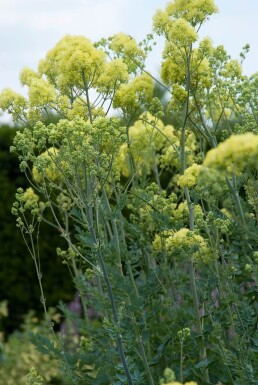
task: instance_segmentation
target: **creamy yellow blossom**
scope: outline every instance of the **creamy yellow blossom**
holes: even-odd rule
[[[185,79],[186,73],[184,59],[181,55],[177,55],[177,60],[175,61],[173,57],[170,57],[166,58],[166,60],[162,62],[161,67],[161,77],[164,82],[169,85],[173,85],[174,87],[174,83],[184,84],[185,83]],[[175,92],[178,92],[178,89],[176,89]]]
[[[169,30],[171,25],[171,21],[168,13],[167,12],[160,9],[158,9],[153,17],[153,27],[154,31],[158,34],[166,33],[167,34]]]
[[[198,164],[194,163],[184,171],[184,174],[180,176],[177,182],[178,185],[183,188],[186,187],[192,188],[197,182],[200,171],[202,167],[201,165],[196,165]]]
[[[195,87],[201,88],[199,87],[206,88],[210,88],[212,83],[212,72],[208,59],[204,56],[201,60],[198,56],[196,51],[194,51],[192,57],[193,58],[192,63],[192,69],[191,86],[197,88]]]
[[[154,240],[153,240],[152,244],[153,250],[158,252],[162,251],[165,247],[166,243],[166,239],[170,236],[173,236],[174,232],[174,230],[166,230],[159,234],[155,234]]]
[[[28,375],[27,375],[25,380],[26,384],[27,385],[43,385],[43,379],[34,368],[33,366],[30,370]]]
[[[202,236],[191,231],[187,228],[182,228],[178,231],[170,230],[161,234],[156,234],[153,243],[153,249],[156,251],[162,251],[165,247],[165,249],[170,256],[174,255],[179,252],[183,252],[188,258],[193,258],[196,262],[198,261],[207,262],[214,258],[212,251]]]
[[[179,18],[171,23],[170,28],[168,34],[168,40],[172,40],[175,45],[180,45],[186,47],[188,47],[195,42],[198,38],[198,34],[188,21],[182,18]]]
[[[180,85],[174,83],[172,92],[173,100],[174,102],[175,100],[180,103],[181,106],[187,99],[188,94],[184,87]],[[167,83],[170,83],[171,79],[172,78],[167,78]],[[166,76],[163,72],[163,78]],[[163,69],[164,71],[164,67],[163,65]],[[178,81],[178,78],[177,79]]]
[[[72,119],[76,117],[81,117],[87,119],[88,117],[87,101],[86,100],[84,97],[78,97],[76,98],[75,98],[71,107],[70,108],[66,108],[66,113],[69,119]]]
[[[114,52],[115,52],[119,54],[124,53],[127,55],[132,56],[136,56],[141,55],[139,56],[145,57],[145,55],[143,51],[139,48],[134,38],[124,33],[119,33],[115,35],[114,35],[111,40],[110,48],[114,50]]]
[[[38,69],[40,74],[45,74],[48,78],[48,80],[58,86],[63,91],[67,92],[69,88],[76,86],[82,88],[94,86],[97,80],[101,74],[105,63],[106,57],[105,53],[99,49],[95,48],[91,41],[83,36],[75,36],[67,35],[61,39],[53,49],[48,52],[46,58],[40,62]]]
[[[159,158],[159,164],[162,169],[171,169],[175,168],[180,169],[181,164],[180,155],[180,140],[179,136],[174,136],[174,140],[167,142],[163,149],[162,148],[161,154]],[[194,163],[196,157],[195,153],[196,147],[196,139],[194,134],[188,130],[186,132],[186,141],[185,145],[186,155],[186,162],[189,164]]]
[[[121,108],[125,110],[132,111],[139,109],[141,105],[147,101],[150,101],[153,94],[154,84],[152,78],[144,73],[138,76],[137,76],[127,84],[122,84],[115,94],[113,105],[114,108]]]
[[[19,119],[20,116],[23,116],[24,112],[27,107],[28,104],[26,98],[9,88],[5,88],[0,94],[0,108],[4,111],[6,111],[12,115],[14,119],[15,120]]]
[[[28,67],[25,67],[20,73],[20,81],[22,85],[26,85],[28,86],[30,85],[32,80],[36,78],[37,79],[41,78],[40,77],[40,75],[36,72]]]
[[[219,11],[215,4],[213,0],[175,0],[169,2],[166,7],[166,11],[169,16],[177,18],[182,17],[194,26],[198,24],[203,23],[207,17]]]
[[[232,80],[236,78],[237,79],[239,79],[242,75],[242,68],[241,63],[237,60],[230,59],[227,63],[226,63],[224,68],[220,71],[220,74],[225,77],[232,79]]]
[[[33,208],[35,205],[36,202],[36,205],[39,200],[39,197],[31,187],[28,187],[23,194],[23,198],[24,204],[25,209]]]
[[[189,211],[188,206],[186,201],[182,201],[178,206],[173,212],[173,218],[175,218],[177,222],[180,221],[183,225],[187,225],[189,222]],[[204,214],[202,208],[199,204],[195,204],[197,205],[194,205],[194,214],[195,222],[199,229],[203,227],[205,222],[204,218]]]
[[[97,88],[99,92],[105,92],[107,93],[111,91],[113,92],[120,84],[126,82],[129,78],[127,65],[121,60],[123,59],[117,58],[119,59],[115,59],[110,62],[106,63],[103,68],[103,72],[102,73],[98,79],[98,84]]]
[[[122,175],[128,177],[132,172],[132,162],[130,159],[130,155],[133,159],[133,163],[136,168],[136,172],[138,176],[143,173],[150,174],[155,164],[159,163],[157,153],[170,143],[174,143],[178,142],[178,138],[175,135],[175,131],[173,126],[169,125],[164,126],[163,122],[159,119],[156,118],[149,113],[144,113],[139,118],[128,130],[129,138],[129,144],[123,144],[120,148],[119,154],[115,161],[115,168],[119,169]]]
[[[29,97],[30,105],[33,106],[45,106],[50,104],[50,103],[55,101],[57,95],[55,89],[50,83],[43,79],[34,78],[30,80],[29,93]]]
[[[164,378],[161,379],[160,382],[161,385],[197,385],[197,383],[192,381],[188,382],[187,382],[184,384],[175,380],[175,374],[173,370],[169,368],[166,368],[164,371]],[[190,329],[189,328],[185,328],[184,331],[187,331],[187,335],[189,330],[190,333]]]
[[[210,168],[215,168],[223,170],[232,170],[235,172],[243,171],[247,167],[257,167],[258,151],[258,135],[248,132],[250,133],[246,133],[237,135],[233,135],[220,144],[215,148],[209,151],[206,156],[204,160],[203,165]]]
[[[38,156],[34,164],[32,172],[34,179],[38,184],[42,181],[43,177],[45,177],[51,181],[54,182],[58,181],[61,177],[62,175],[56,163],[55,158],[56,158],[58,153],[58,149],[52,147]]]

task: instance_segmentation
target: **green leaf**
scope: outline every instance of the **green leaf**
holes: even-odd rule
[[[52,356],[56,356],[60,353],[59,352],[54,346],[54,345],[48,338],[37,333],[35,333],[29,332],[30,340],[37,349],[37,350],[43,354],[48,354]]]

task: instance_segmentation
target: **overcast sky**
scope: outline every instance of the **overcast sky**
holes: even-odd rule
[[[19,72],[25,65],[36,70],[39,59],[45,56],[46,52],[50,49],[66,34],[82,34],[94,41],[122,31],[131,35],[138,40],[143,39],[146,34],[152,31],[152,16],[157,8],[163,8],[168,1],[160,0],[0,0],[0,90],[6,87],[10,87],[19,92],[25,93],[19,83]],[[251,46],[251,50],[244,65],[245,74],[250,75],[258,70],[258,0],[217,0],[216,3],[221,11],[212,17],[201,30],[201,35],[211,37],[215,45],[223,44],[233,58],[237,58],[242,47],[248,42]],[[148,64],[152,72],[158,73],[161,47],[152,54]]]

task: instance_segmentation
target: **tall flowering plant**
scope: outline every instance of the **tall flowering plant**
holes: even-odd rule
[[[28,99],[7,88],[0,94],[0,107],[12,113],[14,119],[25,123],[25,128],[17,134],[11,150],[18,153],[22,170],[31,182],[31,189],[17,191],[13,212],[35,264],[41,290],[41,299],[47,316],[47,304],[44,294],[37,241],[45,210],[52,212],[52,222],[48,221],[56,235],[64,237],[67,243],[67,250],[56,250],[69,269],[81,301],[83,317],[75,319],[62,305],[65,314],[76,322],[78,333],[71,342],[66,335],[56,334],[49,320],[53,333],[53,341],[42,340],[39,335],[34,336],[34,341],[60,362],[70,384],[156,384],[165,372],[173,375],[160,382],[177,384],[172,368],[181,383],[193,380],[201,384],[256,384],[257,372],[257,260],[257,156],[258,152],[255,75],[249,78],[242,74],[241,63],[231,59],[222,46],[214,47],[210,39],[198,40],[198,32],[202,25],[217,9],[212,0],[175,0],[168,3],[165,10],[158,10],[153,19],[154,31],[166,38],[161,67],[161,81],[157,81],[170,96],[166,108],[154,94],[155,80],[145,68],[145,59],[150,48],[151,35],[140,45],[131,37],[121,33],[93,44],[82,36],[65,36],[39,63],[38,72],[25,67],[21,74],[21,83],[28,87]],[[177,125],[165,124],[172,115],[176,117]],[[248,51],[246,46],[241,57]]]

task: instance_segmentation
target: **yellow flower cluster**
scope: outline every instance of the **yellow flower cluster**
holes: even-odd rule
[[[52,147],[38,156],[33,166],[32,172],[34,179],[38,184],[42,181],[43,177],[45,177],[51,181],[56,182],[60,179],[62,175],[56,163],[55,158],[56,158],[58,153],[58,149]]]
[[[24,112],[24,111],[27,107],[28,104],[26,98],[9,88],[5,88],[0,94],[0,107],[3,111],[7,111],[9,113],[13,115],[14,120],[19,119],[20,116],[23,116]]]
[[[24,208],[27,209],[33,208],[38,201],[39,201],[39,197],[30,186],[29,188],[27,188],[23,194]]]
[[[74,206],[74,202],[72,202],[72,199],[66,194],[64,194],[68,192],[66,190],[65,193],[61,192],[57,197],[56,201],[62,211],[68,212]]]
[[[253,179],[249,179],[246,184],[245,186],[245,190],[247,195],[247,200],[250,205],[256,210],[258,210],[258,181]]]
[[[167,36],[171,25],[171,21],[169,16],[167,12],[160,9],[158,9],[153,17],[153,27],[157,34],[160,34],[165,33]]]
[[[170,28],[168,34],[168,40],[173,40],[173,42],[176,46],[180,45],[185,47],[189,47],[192,44],[198,39],[198,35],[194,28],[189,22],[182,18],[179,18],[171,23]]]
[[[139,56],[145,57],[145,55],[143,51],[139,48],[134,38],[124,33],[118,33],[112,37],[110,48],[115,52],[120,55],[123,53],[127,55],[132,57]]]
[[[172,216],[174,217],[178,224],[179,220],[183,225],[187,225],[189,222],[189,211],[188,206],[186,201],[182,201],[178,206],[173,212]],[[204,218],[204,214],[202,208],[198,203],[194,207],[194,213],[195,223],[198,228],[199,229],[204,227],[205,222]]]
[[[98,92],[112,92],[122,83],[126,82],[129,78],[127,65],[121,60],[123,59],[117,58],[119,59],[115,59],[110,62],[106,63],[105,64],[103,71],[98,80],[98,83],[97,88]]]
[[[173,236],[174,232],[173,230],[165,230],[160,234],[155,234],[154,241],[153,239],[152,246],[154,251],[159,252],[164,251],[162,250],[167,250],[166,245],[166,239],[167,241],[168,237]]]
[[[40,77],[39,73],[38,73],[30,68],[28,67],[24,67],[20,73],[20,81],[23,86],[25,85],[29,86],[32,80],[35,79],[39,79]]]
[[[169,16],[178,18],[181,17],[188,21],[191,25],[195,26],[204,22],[206,18],[214,13],[218,12],[218,8],[215,5],[213,0],[175,0],[169,2],[166,7],[166,11]]]
[[[196,86],[210,88],[211,84],[211,69],[207,58],[207,53],[211,48],[211,42],[206,39],[200,43],[199,48],[192,48],[192,46],[198,39],[198,35],[199,25],[203,23],[209,15],[217,11],[217,9],[212,0],[175,0],[168,3],[164,11],[158,10],[153,18],[154,30],[159,34],[165,35],[166,39],[166,43],[162,58],[166,59],[162,62],[161,73],[161,78],[166,84],[174,86],[172,90],[174,103],[183,103],[186,98],[185,84],[189,65],[187,58],[191,52],[191,79],[191,89]]]
[[[156,234],[153,243],[153,250],[158,251],[166,250],[170,256],[175,255],[179,252],[183,252],[187,254],[188,258],[193,258],[196,262],[199,261],[206,262],[210,261],[213,257],[212,251],[207,244],[203,237],[186,228],[182,228],[178,231],[170,230],[162,233],[161,235]]]
[[[184,43],[168,41],[162,56],[166,59],[162,62],[161,71],[161,76],[164,82],[172,86],[172,91],[173,97],[181,103],[186,100],[187,93],[185,89],[185,81],[187,72],[186,55],[184,47],[184,44],[189,45],[185,36],[186,42]],[[207,51],[212,49],[209,39],[204,39],[200,44],[199,48],[195,48],[192,50],[191,61],[191,73],[190,81],[191,88],[199,87],[197,88],[208,88],[211,86],[212,78],[212,71],[207,57]]]
[[[96,81],[103,71],[106,56],[104,52],[99,49],[95,48],[91,41],[83,36],[75,36],[67,35],[61,39],[53,49],[48,52],[45,60],[41,60],[38,70],[41,75],[46,75],[49,81],[55,84],[63,91],[67,91],[71,87],[77,86],[78,87],[85,88],[84,80],[88,87],[91,85],[95,85]]]
[[[202,88],[210,88],[212,83],[212,71],[209,62],[207,58],[203,57],[200,58],[199,54],[198,49],[197,49],[193,51],[192,60],[192,69],[191,86],[197,88],[195,87]]]
[[[64,103],[62,110],[64,111],[64,115],[67,114],[67,117],[72,120],[73,118],[78,117],[84,118],[86,120],[88,119],[88,115],[87,102],[85,97],[76,97],[73,102],[71,107],[69,108],[68,104],[66,103]]]
[[[180,176],[177,182],[178,186],[182,187],[180,188],[188,187],[190,188],[195,186],[197,182],[200,171],[202,167],[201,165],[196,165],[198,164],[194,163],[184,171],[184,174]]]
[[[169,368],[166,368],[164,371],[164,379],[163,377],[160,381],[160,385],[197,385],[197,383],[192,381],[188,382],[185,382],[184,384],[175,380],[175,374],[173,370]],[[188,328],[182,330],[184,330],[188,333],[187,329],[190,331]]]
[[[180,138],[174,130],[174,139],[167,142],[162,151],[162,153],[159,158],[160,166],[161,168],[168,169],[177,168],[179,171],[181,162],[180,161]],[[185,145],[186,157],[186,161],[188,164],[192,164],[196,158],[195,152],[196,148],[196,139],[194,134],[188,130],[186,130],[186,140]]]
[[[170,18],[170,15],[166,11],[158,10],[153,18],[153,27],[157,34],[165,34],[166,38],[176,46],[188,47],[195,42],[198,38],[198,34],[192,25],[186,19],[182,17],[174,18]]]
[[[121,147],[117,158],[115,162],[115,168],[120,170],[121,174],[128,178],[132,171],[132,165],[130,160],[130,156],[133,158],[134,168],[135,166],[137,175],[142,175],[143,172],[148,174],[152,171],[153,167],[158,160],[156,153],[163,150],[171,143],[179,142],[175,134],[173,126],[167,125],[166,127],[161,120],[155,118],[149,113],[143,113],[140,117],[129,129],[129,145],[125,143]]]
[[[55,89],[48,81],[34,77],[33,79],[30,79],[29,92],[29,98],[30,106],[34,107],[45,106],[49,106],[51,103],[55,101],[57,97]]]
[[[209,151],[206,156],[204,160],[203,165],[209,168],[215,168],[223,170],[233,171],[237,173],[242,171],[248,167],[257,167],[258,147],[258,136],[250,132],[246,133],[237,135],[233,135],[220,144],[215,148]]]
[[[186,101],[188,94],[184,87],[181,85],[177,84],[173,84],[172,95],[173,101],[173,105],[175,101],[180,104],[180,107]],[[165,79],[167,84],[171,84],[170,83],[175,75],[175,69],[178,69],[178,67],[174,68],[174,69],[171,73],[171,67],[169,67],[169,60],[167,60],[167,61],[163,63],[162,70],[162,78]],[[178,82],[178,78],[177,76],[177,80]]]
[[[155,210],[161,214],[170,218],[176,206],[174,201],[175,199],[174,194],[169,195],[171,196],[166,197],[166,193],[164,191],[160,194],[154,194],[152,198],[149,202],[138,209],[138,213],[140,221],[140,226],[144,227],[144,230],[151,233],[156,232],[159,225],[157,218],[154,217]]]
[[[232,60],[234,59],[230,60],[225,64],[224,70],[223,68],[220,72],[221,75],[226,77],[232,79],[232,80],[236,78],[239,79],[242,75],[242,68],[241,63],[237,60]]]
[[[35,369],[36,368],[32,367],[29,372],[29,373],[26,377],[26,385],[43,385],[43,379],[38,373]]]
[[[132,112],[139,109],[142,104],[146,103],[146,101],[150,101],[153,95],[154,85],[152,78],[148,74],[143,73],[143,74],[137,76],[127,84],[122,84],[116,93],[114,98],[113,107],[116,108],[120,108],[125,111]]]

